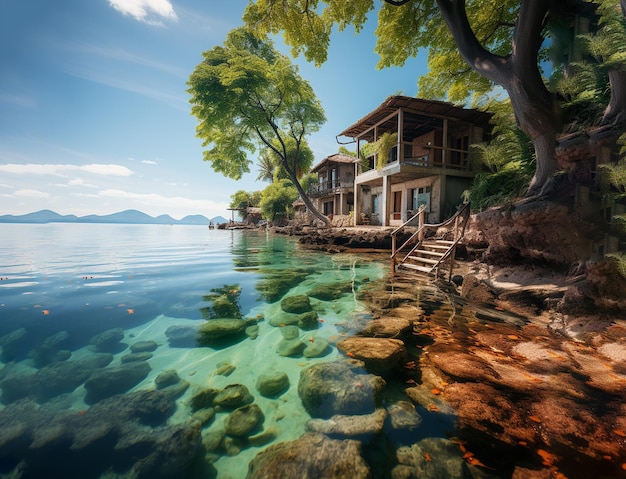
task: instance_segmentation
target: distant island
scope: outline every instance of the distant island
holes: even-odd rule
[[[210,219],[202,215],[189,215],[179,220],[177,220],[168,215],[161,215],[157,217],[153,217],[147,214],[137,210],[128,210],[107,215],[88,215],[84,216],[68,215],[62,215],[50,210],[43,210],[23,215],[6,215],[0,216],[0,223],[35,223],[39,224],[48,223],[106,223],[129,224],[203,225],[228,223],[230,221],[221,216],[216,216]]]

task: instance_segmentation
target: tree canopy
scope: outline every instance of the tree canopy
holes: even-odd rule
[[[188,81],[192,114],[198,119],[197,136],[203,140],[204,160],[210,162],[214,170],[234,179],[239,179],[245,173],[249,172],[250,155],[260,147],[272,150],[279,159],[282,167],[311,212],[328,224],[328,219],[316,210],[298,181],[298,173],[307,157],[302,155],[306,135],[316,131],[326,120],[324,112],[309,83],[299,76],[297,67],[288,58],[277,51],[270,40],[259,38],[242,28],[230,32],[222,46],[217,46],[203,53],[203,61],[195,68]]]
[[[541,67],[549,60],[553,60],[552,72],[563,62],[569,62],[574,40],[571,27],[577,16],[585,16],[593,26],[597,20],[596,6],[606,7],[602,14],[604,18],[618,18],[617,27],[623,29],[626,0],[559,0],[501,0],[495,1],[473,0],[387,0],[379,7],[371,0],[354,0],[350,2],[339,2],[335,0],[258,0],[248,5],[244,18],[248,26],[261,34],[282,32],[286,43],[291,46],[293,55],[303,53],[307,60],[320,64],[325,61],[333,27],[343,30],[350,24],[359,32],[371,11],[378,9],[377,50],[380,56],[379,67],[400,65],[423,48],[428,48],[429,73],[419,79],[420,96],[428,98],[445,98],[452,101],[466,101],[470,95],[481,95],[500,85],[508,94],[518,125],[533,141],[537,166],[529,189],[529,194],[542,194],[550,189],[553,173],[559,168],[555,158],[556,138],[562,127],[562,111],[554,91],[549,89]],[[626,110],[625,60],[619,55],[602,81],[611,88],[610,114],[605,113],[604,121],[622,121]]]

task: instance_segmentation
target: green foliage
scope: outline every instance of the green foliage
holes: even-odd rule
[[[376,155],[376,169],[380,170],[388,163],[389,155],[393,147],[397,145],[398,136],[398,132],[391,133],[385,132],[374,142],[371,143],[372,152]]]
[[[515,124],[511,106],[509,101],[498,101],[493,99],[488,102],[487,109],[494,114],[491,121],[493,126],[491,142],[472,146],[472,151],[475,161],[476,173],[473,184],[468,196],[474,209],[481,210],[513,199],[522,196],[532,176],[534,165],[534,151],[532,143],[529,138],[520,131]]]
[[[607,254],[606,257],[609,261],[612,261],[616,268],[619,274],[624,278],[626,278],[626,253],[614,253],[610,254]]]
[[[261,195],[260,205],[263,217],[271,221],[275,221],[280,217],[286,218],[290,216],[293,210],[292,204],[298,197],[298,193],[296,189],[290,181],[285,179],[279,179],[265,188]]]
[[[248,192],[244,190],[239,190],[231,195],[231,201],[228,208],[235,208],[258,207],[261,199],[261,191]]]
[[[222,46],[217,46],[203,53],[203,60],[195,69],[188,81],[192,114],[198,119],[197,136],[203,140],[204,160],[210,162],[214,170],[234,179],[240,179],[243,173],[249,172],[250,160],[247,154],[254,152],[258,146],[271,148],[280,157],[285,168],[297,168],[299,160],[298,152],[306,135],[317,130],[325,121],[324,112],[309,83],[301,78],[296,67],[288,58],[276,51],[271,41],[259,38],[241,28],[230,32]],[[288,145],[290,141],[294,141],[296,152],[288,164]]]
[[[298,180],[306,173],[310,170],[314,160],[314,153],[304,140],[298,149],[295,141],[291,138],[287,138],[285,142],[286,150],[286,161],[289,167],[295,174]],[[271,161],[274,165],[273,180],[280,179],[291,179],[288,172],[282,163],[282,158],[276,153],[281,147],[277,139],[272,141],[274,148],[268,148],[264,151],[271,159]]]

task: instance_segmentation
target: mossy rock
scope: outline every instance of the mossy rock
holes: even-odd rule
[[[290,325],[297,325],[300,319],[300,315],[292,313],[286,313],[282,312],[278,314],[272,315],[269,319],[269,324],[275,327],[282,327]]]
[[[198,410],[203,409],[209,408],[213,406],[213,401],[220,391],[212,388],[208,388],[197,392],[193,395],[189,402],[190,407],[194,412]]]
[[[272,303],[277,301],[282,297],[291,289],[304,281],[309,274],[309,271],[297,270],[284,270],[286,271],[273,272],[265,276],[265,279],[259,282],[256,289],[261,293],[263,297],[267,302]]]
[[[284,392],[288,389],[290,384],[288,376],[285,372],[276,372],[269,374],[263,374],[258,377],[256,384],[256,388],[261,395],[268,397],[276,396]]]
[[[352,291],[353,285],[351,282],[343,282],[341,283],[326,283],[318,284],[312,289],[308,293],[309,296],[323,301],[331,301],[337,299],[344,294]]]
[[[313,330],[319,328],[319,317],[317,311],[310,311],[300,315],[298,322],[298,326],[304,330]]]
[[[281,356],[286,357],[296,356],[300,356],[302,352],[306,346],[301,340],[297,338],[288,340],[283,338],[279,342],[277,346],[276,352]]]
[[[200,328],[198,332],[198,343],[201,345],[213,345],[221,341],[226,340],[241,338],[245,337],[245,330],[247,326],[246,322],[244,320],[235,318],[223,318],[221,319],[214,319],[206,321]]]
[[[292,296],[289,296],[282,299],[280,304],[283,311],[290,313],[294,313],[299,314],[311,311],[312,308],[309,297],[306,295],[296,295]]]

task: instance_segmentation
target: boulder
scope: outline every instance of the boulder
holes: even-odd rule
[[[298,393],[304,407],[312,417],[323,418],[329,418],[335,415],[358,414],[367,414],[374,411],[379,400],[380,394],[386,383],[381,377],[369,374],[359,374],[344,362],[330,362],[315,364],[306,368],[301,371],[298,387]]]
[[[301,355],[303,351],[306,346],[301,340],[297,338],[288,340],[283,338],[279,342],[276,349],[277,354],[284,357],[295,356]]]
[[[396,452],[398,463],[391,472],[391,479],[419,478],[424,479],[447,478],[468,479],[474,477],[467,468],[463,455],[459,447],[449,440],[441,438],[426,438],[413,445],[400,447]]]
[[[421,425],[422,419],[412,403],[407,401],[399,401],[387,407],[388,415],[392,429],[397,430],[408,430],[412,431]]]
[[[0,356],[0,360],[5,363],[19,360],[24,356],[25,356],[28,350],[29,336],[27,330],[24,328],[19,328],[1,337],[0,338],[0,344],[2,352]]]
[[[216,397],[220,391],[212,388],[208,388],[196,392],[193,394],[189,402],[192,411],[209,408],[213,406],[215,397]]]
[[[155,351],[159,345],[155,341],[149,340],[147,341],[140,341],[133,343],[130,347],[131,353],[151,352]]]
[[[225,340],[230,340],[245,337],[245,331],[247,326],[245,321],[241,319],[231,318],[223,318],[219,319],[211,319],[202,324],[198,332],[198,341],[200,345],[214,345],[219,344]]]
[[[306,423],[305,428],[307,432],[314,432],[321,433],[333,438],[346,438],[366,441],[381,433],[387,416],[385,409],[377,409],[374,413],[362,415],[338,415],[334,416],[329,419],[311,419]]]
[[[157,389],[162,389],[172,385],[177,384],[181,380],[176,370],[164,370],[157,375],[155,379],[155,385]]]
[[[301,314],[298,319],[298,327],[304,330],[313,330],[319,328],[319,317],[317,312],[313,311],[309,311]]]
[[[126,345],[120,343],[124,338],[124,332],[122,328],[114,328],[105,331],[91,338],[89,342],[94,347],[95,351],[100,352],[117,353],[126,347]]]
[[[360,442],[352,440],[336,440],[317,433],[308,433],[296,440],[285,442],[270,446],[263,450],[249,463],[247,479],[271,479],[298,478],[351,479],[368,479],[372,478],[370,468],[361,456]]]
[[[147,376],[151,369],[150,365],[146,362],[132,362],[116,368],[109,368],[97,370],[85,381],[85,388],[87,392],[84,400],[89,404],[93,404],[103,399],[126,392],[137,384]]]
[[[283,338],[287,340],[291,340],[299,337],[300,333],[299,327],[297,326],[291,325],[288,325],[280,327],[280,331]]]
[[[332,301],[337,299],[344,294],[352,291],[353,287],[353,283],[348,281],[347,282],[337,283],[317,283],[308,293],[309,296],[323,301]]]
[[[384,318],[370,321],[359,334],[366,337],[389,338],[398,338],[412,333],[413,329],[412,321],[406,318],[390,317],[386,317]]]
[[[406,361],[407,353],[403,342],[397,339],[385,338],[352,337],[341,340],[337,345],[337,348],[348,356],[364,361],[367,370],[375,374],[380,374],[388,372],[392,370],[402,363]]]
[[[149,352],[136,352],[138,353],[133,353],[125,355],[120,358],[121,363],[127,363],[141,361],[146,361],[152,358],[153,354]]]
[[[292,296],[288,296],[282,299],[280,303],[282,310],[289,313],[294,313],[299,314],[307,312],[313,310],[308,295],[294,295]]]
[[[251,433],[264,419],[264,415],[259,406],[253,403],[236,409],[229,415],[225,422],[225,431],[227,435],[239,437],[244,437]]]
[[[256,384],[256,388],[261,395],[268,397],[274,397],[286,391],[290,387],[289,379],[286,373],[282,372],[275,372],[268,374],[263,374],[258,377]]]
[[[220,406],[224,408],[237,408],[253,402],[254,398],[249,392],[248,388],[244,385],[240,384],[232,384],[227,386],[214,397],[213,402],[214,406]]]
[[[329,353],[331,349],[327,340],[323,338],[319,337],[311,337],[306,343],[305,341],[306,346],[303,352],[303,356],[308,358],[319,357],[323,356],[328,353]]]
[[[63,354],[59,354],[62,346],[70,337],[68,332],[64,330],[57,333],[46,338],[39,347],[34,350],[32,354],[33,358],[33,362],[36,368],[41,368],[55,361],[63,360]]]

